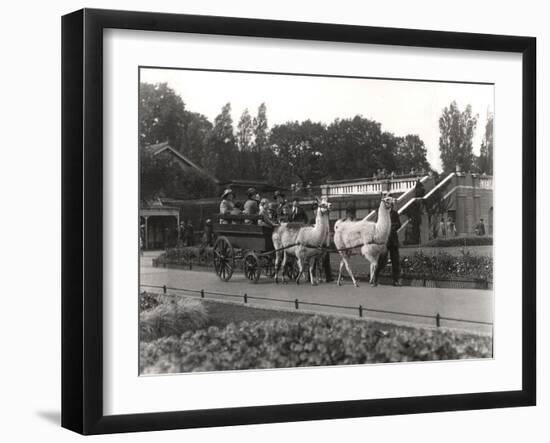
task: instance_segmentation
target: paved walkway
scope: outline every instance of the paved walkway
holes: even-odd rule
[[[294,301],[298,299],[300,309],[323,313],[341,314],[359,316],[359,305],[363,305],[365,317],[430,326],[435,326],[435,317],[438,312],[443,317],[485,322],[493,322],[493,291],[462,289],[444,289],[417,287],[370,286],[365,282],[357,289],[347,282],[340,287],[333,283],[322,283],[317,286],[311,286],[308,282],[298,285],[294,283],[278,284],[263,275],[257,284],[250,283],[242,273],[235,273],[229,282],[223,282],[212,272],[194,271],[166,268],[154,268],[150,262],[155,253],[147,253],[142,257],[141,276],[141,284],[206,291],[206,298],[242,301],[245,293],[249,296],[249,303],[258,306],[285,308],[295,308]],[[445,326],[480,332],[491,333],[492,326],[441,319],[441,326]],[[252,297],[266,297],[278,299],[280,301],[253,300]],[[410,313],[431,316],[428,318],[403,315],[397,313]],[[338,307],[307,305],[313,303],[344,306]],[[231,294],[235,297],[209,294],[209,292]],[[383,313],[371,310],[393,311]],[[168,290],[173,293],[178,291]]]

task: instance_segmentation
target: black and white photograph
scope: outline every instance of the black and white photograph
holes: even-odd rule
[[[139,66],[137,86],[139,90],[139,130],[136,141],[139,152],[139,219],[136,223],[136,249],[139,253],[139,374],[143,376],[197,372],[231,371],[416,362],[493,359],[494,349],[493,231],[494,158],[493,127],[497,116],[493,83],[342,76],[300,73],[235,71],[166,66]]]

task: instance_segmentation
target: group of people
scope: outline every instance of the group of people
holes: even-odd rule
[[[441,238],[454,237],[457,235],[456,225],[452,217],[444,218],[446,217],[441,217],[438,227],[437,232],[437,237]]]
[[[194,246],[194,227],[191,221],[189,220],[186,222],[182,220],[178,228],[177,235],[177,242],[179,246]]]
[[[400,171],[398,174],[394,171],[389,172],[384,168],[380,168],[376,170],[373,174],[372,179],[375,180],[393,179],[399,177],[412,177],[426,174],[426,170],[423,168],[417,169],[413,167],[410,172],[404,171]]]
[[[264,226],[275,226],[282,222],[293,222],[308,223],[308,218],[303,208],[300,206],[298,198],[294,198],[290,205],[287,201],[284,194],[278,190],[274,192],[272,201],[264,197],[262,198],[259,193],[254,187],[247,190],[247,198],[245,202],[235,201],[235,193],[229,188],[224,191],[221,197],[219,212],[222,215],[250,215],[259,217],[243,218],[244,224],[258,224]],[[234,221],[227,218],[220,218],[220,224],[237,223],[237,217]]]

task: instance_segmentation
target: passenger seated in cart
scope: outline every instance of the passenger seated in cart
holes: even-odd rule
[[[258,193],[255,188],[249,188],[247,191],[247,196],[248,198],[244,205],[243,214],[252,215],[259,215],[259,205],[260,197]],[[253,220],[245,219],[245,224],[251,224],[256,222]]]
[[[230,215],[241,215],[243,212],[243,206],[242,202],[238,201],[234,203],[234,208],[230,211]],[[232,220],[231,223],[234,224],[240,224],[240,221],[234,220]]]
[[[277,209],[278,205],[274,202],[267,204],[267,215],[262,219],[263,223],[266,223],[267,226],[277,226],[278,224]]]
[[[258,215],[262,217],[258,220],[258,225],[263,226],[272,226],[268,211],[269,203],[268,199],[263,197],[260,201],[259,206],[259,211]]]
[[[234,200],[235,195],[232,190],[228,188],[224,192],[221,196],[222,200],[220,204],[219,211],[220,214],[230,214],[234,207],[233,198]],[[227,224],[228,221],[220,218],[219,223],[222,224]]]

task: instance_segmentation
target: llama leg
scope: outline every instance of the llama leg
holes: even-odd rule
[[[361,252],[365,259],[369,261],[370,265],[370,270],[369,281],[372,286],[376,286],[376,278],[375,273],[376,275],[377,260],[371,252],[371,251],[368,245],[364,245],[361,249]]]
[[[275,279],[275,283],[278,284],[279,274],[279,268],[281,260],[280,258],[281,252],[279,251],[275,253],[275,262],[274,266],[275,270],[275,276],[274,274]]]
[[[297,263],[298,265],[299,271],[298,275],[296,279],[296,284],[299,284],[301,276],[302,276],[304,270],[303,267],[303,263],[299,253],[296,254],[297,259]]]
[[[346,268],[346,269],[352,280],[355,287],[357,287],[359,286],[352,272],[346,257],[344,253],[342,256],[342,259]]]
[[[371,263],[370,268],[370,282],[371,286],[377,286],[376,271],[377,273],[377,265],[376,261],[373,260]]]
[[[341,286],[342,271],[344,266],[344,262],[342,258],[341,259],[339,266],[339,272],[337,280],[337,285],[340,286]]]
[[[338,266],[338,277],[336,280],[336,284],[339,286],[343,285],[342,284],[342,270],[344,267],[344,261],[340,256],[340,266]]]
[[[315,275],[313,274],[316,274],[316,265],[315,258],[311,258],[309,261],[309,266],[310,284],[313,286],[317,285],[317,279]]]
[[[286,250],[284,251],[283,252],[283,259],[281,264],[280,267],[282,270],[282,282],[286,284],[285,268],[287,260],[287,254]]]

